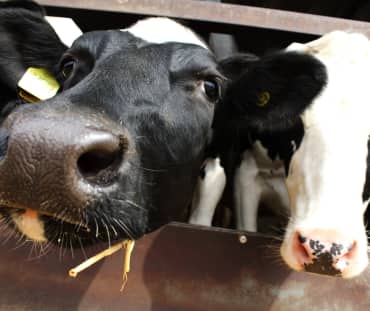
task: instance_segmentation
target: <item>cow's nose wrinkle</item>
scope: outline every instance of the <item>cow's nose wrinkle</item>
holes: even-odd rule
[[[90,183],[101,185],[101,186],[108,185],[115,181],[118,176],[118,171],[123,159],[124,150],[125,148],[118,137],[105,133],[91,139],[90,137],[89,145],[87,146],[87,150],[80,155],[77,161],[78,170],[82,177]]]

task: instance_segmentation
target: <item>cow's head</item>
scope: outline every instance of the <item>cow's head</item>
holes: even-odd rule
[[[145,20],[126,30],[98,31],[84,34],[74,42],[71,48],[64,47],[38,10],[0,8],[0,55],[0,92],[8,94],[1,104],[6,106],[0,131],[0,212],[4,220],[28,238],[39,241],[48,240],[71,245],[120,238],[137,238],[171,220],[178,219],[189,203],[210,131],[214,107],[219,98],[223,78],[211,53],[195,34],[174,22],[163,18]],[[61,92],[51,99],[35,104],[25,104],[17,99],[16,83],[29,66],[47,68],[57,76],[61,86]]]
[[[345,278],[356,276],[364,270],[368,263],[367,240],[363,217],[366,207],[362,197],[367,167],[368,139],[370,131],[370,105],[367,101],[368,95],[368,77],[370,69],[370,43],[363,35],[334,32],[307,44],[293,44],[285,51],[254,62],[250,62],[248,70],[242,74],[238,82],[234,84],[235,91],[230,92],[228,104],[219,106],[229,115],[256,131],[275,131],[276,135],[282,130],[293,127],[304,129],[299,140],[300,144],[292,143],[292,155],[288,160],[288,168],[287,185],[291,203],[291,215],[281,249],[282,258],[294,270],[306,270],[320,273],[340,275]]]
[[[370,131],[370,105],[367,101],[368,75],[370,68],[370,44],[367,38],[361,35],[341,32],[333,32],[317,40],[304,45],[294,44],[287,48],[312,55],[321,61],[326,67],[328,82],[322,93],[316,97],[311,106],[302,115],[305,132],[301,145],[292,158],[287,183],[291,204],[291,217],[281,250],[284,260],[294,269],[299,270],[305,266],[310,270],[310,264],[317,262],[317,265],[328,269],[327,259],[336,272],[347,278],[360,274],[368,264],[367,239],[363,218],[366,207],[362,195],[364,188],[367,168],[368,138]]]

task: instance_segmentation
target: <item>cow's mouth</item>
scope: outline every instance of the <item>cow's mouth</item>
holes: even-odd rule
[[[83,221],[78,221],[71,219],[65,215],[58,215],[42,211],[38,211],[28,208],[10,207],[3,204],[0,208],[0,218],[2,217],[5,223],[22,237],[26,239],[42,243],[45,242],[51,242],[62,247],[74,247],[78,248],[87,245],[95,243],[99,241],[107,241],[107,232],[92,231],[88,225]],[[111,237],[108,232],[109,238],[114,239],[114,235]],[[62,245],[66,243],[69,245]]]
[[[33,209],[25,207],[14,206],[14,204],[2,204],[0,207],[0,219],[3,225],[9,227],[20,235],[20,241],[24,239],[42,243],[52,243],[63,248],[82,248],[86,246],[103,243],[111,244],[112,242],[124,239],[136,240],[146,233],[146,227],[142,224],[135,224],[135,220],[126,213],[124,218],[114,215],[108,215],[108,212],[99,211],[99,208],[87,208],[81,216],[77,219],[73,218],[66,213],[53,214],[47,211]],[[146,220],[147,214],[143,213],[136,217]]]

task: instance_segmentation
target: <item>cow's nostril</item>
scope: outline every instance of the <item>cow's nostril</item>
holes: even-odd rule
[[[80,156],[77,161],[77,166],[80,173],[84,179],[91,183],[102,185],[106,185],[111,183],[115,181],[118,175],[119,166],[122,162],[124,149],[118,142],[111,141],[106,144],[100,144],[91,148]]]
[[[341,255],[342,255],[342,258],[344,258],[348,260],[352,260],[356,257],[358,250],[357,243],[355,240],[354,242],[348,245],[344,250]]]
[[[78,160],[78,167],[81,174],[85,177],[95,176],[100,172],[109,168],[116,160],[119,156],[119,152],[111,153],[107,153],[103,151],[99,150],[94,150],[86,153],[81,156]]]
[[[305,243],[307,239],[305,237],[298,233],[298,237],[297,235],[298,239],[298,241],[302,244],[304,244]]]
[[[122,159],[122,155],[118,150],[115,152],[108,152],[100,150],[93,150],[83,154],[78,160],[77,164],[79,171],[83,178],[92,183],[102,185],[106,185],[112,183],[117,177],[118,169]]]
[[[311,261],[311,254],[307,249],[305,246],[305,241],[306,243],[307,239],[297,232],[295,235],[295,238],[293,242],[293,251],[300,265],[302,266],[307,263]]]

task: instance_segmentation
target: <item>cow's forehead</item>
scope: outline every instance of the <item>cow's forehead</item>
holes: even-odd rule
[[[324,62],[334,61],[343,63],[349,63],[353,65],[358,64],[363,64],[363,62],[369,62],[370,58],[370,42],[364,35],[357,33],[352,33],[341,31],[334,31],[323,36],[318,39],[304,44],[296,43],[291,44],[287,49],[289,51],[297,51],[309,54],[317,57]]]
[[[365,66],[369,66],[370,62],[370,43],[366,36],[359,33],[350,33],[342,31],[334,31],[323,36],[318,39],[304,44],[294,43],[288,46],[287,51],[296,51],[306,53],[316,57],[327,66],[334,64],[336,66],[354,66],[358,65],[362,67]]]
[[[340,115],[347,123],[352,123],[349,127],[353,129],[363,124],[365,132],[370,130],[367,119],[370,112],[370,105],[366,101],[368,73],[370,69],[370,42],[364,35],[356,33],[349,33],[341,31],[334,31],[318,39],[305,44],[293,43],[286,50],[293,51],[297,51],[309,54],[317,58],[325,65],[328,77],[328,81],[327,85],[303,116],[304,123],[308,126],[321,123],[327,123],[331,116],[336,115],[336,121]]]
[[[158,17],[150,18],[139,21],[131,27],[121,30],[130,32],[134,36],[151,43],[158,43],[158,44],[170,42],[185,43],[197,45],[202,47],[208,49],[207,45],[192,31],[188,28],[170,19],[166,18]]]

